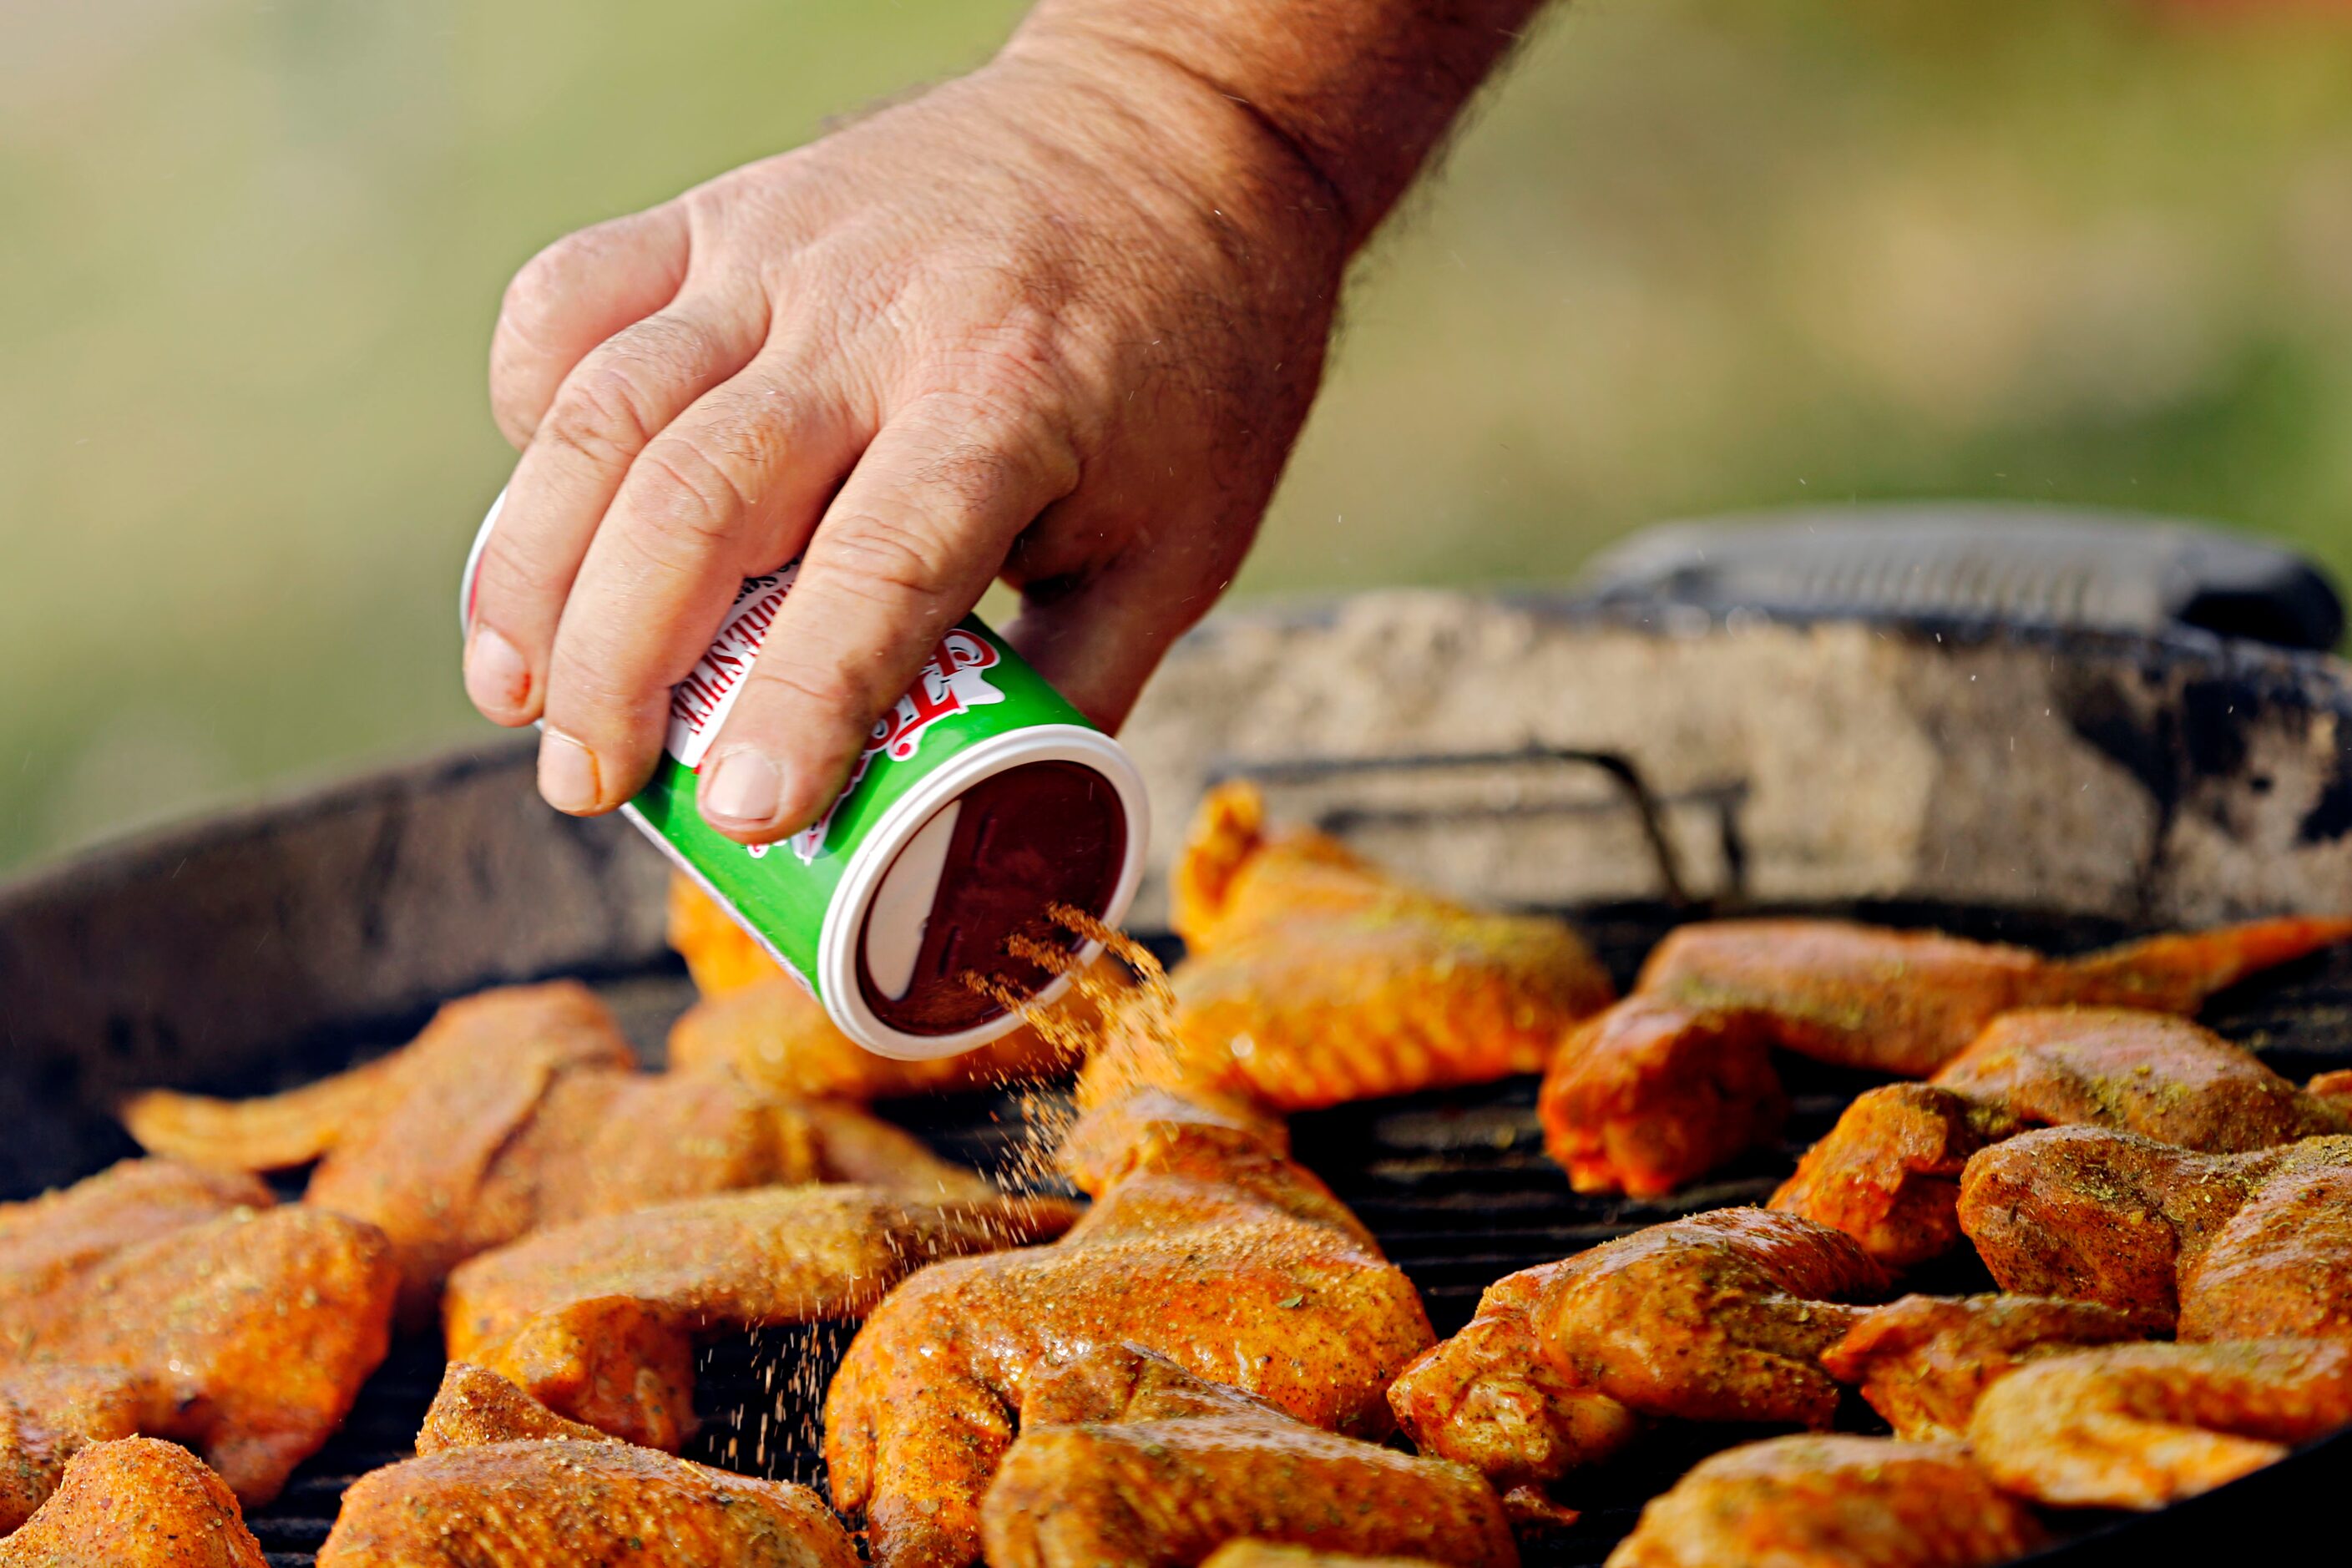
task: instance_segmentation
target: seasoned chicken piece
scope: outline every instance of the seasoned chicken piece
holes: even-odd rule
[[[133,1102],[125,1115],[148,1140],[217,1163],[262,1167],[296,1153],[322,1155],[303,1201],[375,1224],[392,1238],[402,1277],[401,1322],[415,1329],[433,1321],[446,1273],[462,1260],[546,1226],[705,1194],[817,1180],[830,1166],[871,1174],[884,1159],[904,1165],[911,1187],[971,1189],[977,1179],[930,1158],[918,1142],[844,1107],[824,1116],[842,1144],[829,1162],[813,1115],[723,1073],[644,1075],[609,1013],[587,988],[569,982],[491,992],[446,1005],[412,1045],[350,1075],[263,1101],[219,1102],[151,1094]]]
[[[0,1568],[268,1568],[259,1545],[245,1525],[236,1500],[221,1480],[184,1447],[143,1436],[92,1444],[71,1458],[53,1495],[22,1528],[0,1540]]]
[[[0,1297],[0,1382],[53,1376],[69,1384],[86,1373],[121,1373],[161,1389],[161,1410],[138,1394],[142,1431],[189,1442],[247,1503],[273,1498],[293,1467],[316,1450],[344,1415],[360,1385],[386,1352],[394,1276],[383,1237],[371,1226],[312,1210],[239,1206],[116,1247],[61,1274],[45,1266],[45,1289]],[[25,1207],[38,1213],[15,1215],[11,1250],[56,1261],[68,1247],[54,1233],[98,1208],[119,1215],[113,1200],[142,1181],[121,1169]]]
[[[1821,1357],[1823,1369],[1842,1382],[1859,1385],[1864,1398],[1903,1439],[1957,1440],[1965,1436],[1969,1415],[1986,1388],[2030,1362],[2086,1347],[2145,1338],[2147,1331],[2120,1311],[2094,1303],[2005,1294],[1952,1298],[1910,1295],[1864,1314],[1843,1338]]]
[[[819,1178],[824,1182],[882,1188],[911,1198],[982,1201],[1000,1196],[996,1184],[971,1169],[939,1156],[917,1136],[852,1104],[813,1100],[797,1108],[797,1117],[813,1135]]]
[[[2324,1161],[2284,1163],[2201,1246],[2185,1250],[2177,1273],[2180,1310],[2177,1335],[2183,1340],[2214,1341],[2283,1338],[2352,1340],[2352,1165]]]
[[[445,1367],[444,1377],[415,1441],[418,1456],[500,1442],[560,1438],[588,1442],[621,1443],[621,1438],[556,1414],[502,1376],[466,1363],[454,1361]]]
[[[1842,1301],[1883,1292],[1887,1278],[1848,1237],[1793,1215],[1735,1207],[1654,1226],[1572,1258],[1513,1274],[1486,1290],[1473,1323],[1414,1363],[1389,1392],[1400,1423],[1423,1451],[1474,1466],[1503,1488],[1550,1481],[1574,1467],[1607,1457],[1635,1433],[1638,1416],[1829,1425],[1840,1394],[1818,1360],[1863,1314]]]
[[[1706,1009],[1666,997],[1636,995],[1610,1007],[1569,1033],[1550,1063],[1538,1100],[1548,1151],[1565,1169],[1575,1191],[1654,1196],[1671,1193],[1736,1154],[1776,1138],[1788,1104],[1769,1053],[1778,1037],[1772,1017],[1758,1011]]]
[[[2352,1257],[2314,1258],[2307,1244],[2326,1235],[2326,1224],[2296,1235],[2294,1216],[2315,1193],[2325,1203],[2344,1191],[2342,1173],[2352,1166],[2352,1135],[2332,1135],[2242,1154],[2208,1155],[2103,1129],[2061,1128],[2026,1133],[1974,1156],[1962,1174],[1959,1222],[1998,1283],[2010,1291],[2103,1302],[2158,1329],[2169,1329],[2183,1314],[2184,1292],[2216,1239],[2230,1230],[2234,1241],[2210,1279],[2216,1324],[2236,1312],[2281,1314],[2267,1321],[2341,1323]],[[2315,1307],[2248,1302],[2265,1290],[2295,1291]],[[2230,1227],[2260,1196],[2270,1201],[2252,1210],[2243,1229]]]
[[[271,1207],[276,1200],[267,1184],[248,1175],[218,1173],[171,1160],[124,1160],[94,1176],[26,1202],[0,1204],[0,1311],[16,1303],[35,1301],[89,1267],[125,1247],[239,1210]]]
[[[2352,919],[2289,917],[2141,940],[2076,958],[2053,960],[2026,949],[1970,942],[1931,931],[1904,931],[1831,921],[1792,920],[1724,921],[1684,926],[1667,935],[1646,962],[1636,990],[1716,1008],[1755,1007],[1778,1018],[1781,1047],[1823,1061],[1917,1078],[1931,1074],[1968,1047],[1996,1015],[2027,1007],[2091,1005],[2190,1015],[2210,995],[2260,972],[2352,938]]]
[[[1599,1462],[1623,1448],[1643,1428],[1643,1420],[1624,1405],[1601,1392],[1548,1352],[1538,1336],[1535,1315],[1571,1260],[1513,1273],[1485,1289],[1473,1321],[1411,1363],[1387,1393],[1395,1418],[1421,1452],[1475,1468],[1507,1495],[1547,1485],[1582,1466]]]
[[[1371,1557],[1319,1551],[1311,1547],[1286,1545],[1253,1538],[1228,1542],[1204,1560],[1203,1568],[1416,1568],[1431,1560],[1388,1556]]]
[[[92,1443],[122,1438],[162,1428],[176,1413],[163,1388],[145,1373],[71,1366],[40,1367],[0,1376],[0,1537],[22,1525],[54,1491],[71,1456]]]
[[[1995,1384],[1979,1403],[1969,1427],[1969,1445],[1986,1471],[2008,1491],[2056,1506],[2153,1509],[2222,1484],[2283,1458],[2289,1448],[2352,1423],[2352,1348],[2337,1342],[2281,1339],[2207,1343],[2118,1345],[2042,1360]]]
[[[698,1336],[730,1330],[859,1316],[908,1272],[933,1259],[1050,1237],[1069,1225],[1075,1210],[1058,1199],[998,1199],[933,1204],[876,1189],[835,1186],[766,1189],[694,1199],[549,1228],[463,1265],[451,1279],[444,1327],[449,1354],[507,1377],[550,1408],[634,1442],[675,1451],[693,1431],[694,1351]]]
[[[1744,1445],[1703,1459],[1671,1489],[1645,1505],[1637,1527],[1607,1560],[1612,1568],[1989,1568],[2044,1545],[2047,1534],[2029,1510],[1994,1488],[1959,1444],[1906,1442],[1865,1436],[1799,1435]]]
[[[2026,1009],[2000,1016],[1926,1085],[1892,1085],[1858,1097],[1829,1134],[1811,1148],[1770,1205],[1846,1229],[1890,1268],[1909,1268],[1958,1243],[1957,1174],[1975,1150],[2032,1125],[2103,1125],[2206,1152],[2238,1152],[2348,1129],[2343,1110],[2281,1078],[2249,1052],[2184,1018],[2126,1008]]]
[[[1013,1435],[1014,1415],[1036,1369],[1128,1341],[1160,1352],[1199,1376],[1225,1377],[1289,1415],[1325,1429],[1378,1437],[1390,1427],[1382,1393],[1402,1365],[1432,1340],[1418,1295],[1335,1196],[1250,1120],[1218,1116],[1156,1093],[1090,1113],[1074,1131],[1064,1163],[1097,1203],[1060,1244],[934,1265],[901,1284],[872,1315],[853,1342],[828,1396],[824,1445],[835,1504],[865,1511],[876,1560],[887,1568],[961,1568],[981,1554],[980,1499]]]
[[[806,1487],[740,1476],[615,1440],[562,1420],[501,1381],[475,1368],[452,1365],[418,1438],[419,1457],[363,1476],[347,1490],[340,1516],[317,1558],[319,1568],[550,1568],[625,1563],[635,1568],[859,1568],[856,1548],[831,1512]]]
[[[1126,1344],[1102,1346],[1032,1378],[1021,1408],[1021,1434],[1005,1453],[982,1507],[985,1560],[993,1568],[1091,1568],[1112,1563],[1137,1568],[1193,1568],[1225,1542],[1246,1534],[1328,1552],[1402,1555],[1467,1568],[1516,1568],[1517,1555],[1501,1504],[1487,1484],[1470,1470],[1313,1427],[1227,1385],[1203,1381],[1155,1352]]]
[[[437,1089],[446,1099],[476,1076],[501,1071],[510,1060],[545,1076],[583,1066],[633,1067],[635,1058],[607,1009],[585,986],[569,981],[490,990],[444,1005],[415,1042],[344,1073],[278,1095],[242,1100],[220,1100],[153,1089],[128,1097],[121,1110],[125,1127],[146,1150],[221,1170],[255,1172],[297,1168],[359,1138],[417,1091]]]
[[[1768,1049],[1775,1047],[1839,1065],[1924,1078],[1958,1056],[1997,1015],[2023,1008],[2082,1004],[2184,1014],[2246,975],[2352,937],[2352,921],[2294,918],[2154,938],[2072,960],[2051,960],[2025,950],[1835,921],[1795,920],[1733,921],[1686,925],[1668,934],[1646,962],[1633,996],[1566,1037],[1549,1068],[1540,1105],[1549,1148],[1581,1192],[1667,1193],[1777,1132],[1780,1090]]]
[[[1611,984],[1580,939],[1556,920],[1486,913],[1395,881],[1320,834],[1266,831],[1256,790],[1236,783],[1213,790],[1204,801],[1176,872],[1178,927],[1192,954],[1171,977],[1171,994],[1142,991],[1114,1018],[1110,1040],[1084,1071],[1078,1092],[1083,1107],[1113,1102],[1140,1087],[1254,1101],[1278,1112],[1488,1079],[1541,1068],[1565,1030],[1611,1000]]]
[[[1959,1177],[1969,1159],[1980,1150],[2023,1131],[2025,1124],[2002,1109],[1928,1084],[1885,1085],[1857,1095],[1828,1134],[1806,1150],[1792,1175],[1774,1193],[1768,1206],[1829,1226],[1853,1237],[1874,1258],[1891,1270],[1905,1270],[1952,1250],[1962,1239],[1958,1212]]]

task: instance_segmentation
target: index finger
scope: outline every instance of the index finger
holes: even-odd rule
[[[842,788],[877,719],[908,689],[942,635],[979,600],[1013,540],[1045,506],[1075,487],[1077,465],[1070,447],[1039,419],[992,410],[962,397],[934,394],[912,405],[877,437],[819,525],[787,597],[711,751],[698,790],[699,807],[713,828],[749,845],[775,841],[817,819]]]

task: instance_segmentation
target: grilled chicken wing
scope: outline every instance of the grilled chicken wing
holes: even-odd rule
[[[2295,1087],[2242,1048],[2177,1016],[2113,1008],[2025,1009],[2000,1016],[1926,1085],[1892,1085],[1859,1096],[1827,1136],[1811,1147],[1770,1205],[1847,1230],[1889,1268],[1909,1268],[1958,1244],[1958,1175],[1967,1158],[1979,1148],[2033,1125],[2095,1124],[2207,1152],[2234,1153],[2352,1128],[2339,1106]]]
[[[1898,1437],[1916,1441],[1956,1440],[1964,1437],[1970,1414],[1987,1387],[2027,1363],[2087,1347],[2144,1338],[2147,1331],[2120,1311],[2095,1303],[2010,1295],[1945,1298],[1912,1295],[1863,1314],[1843,1340],[1822,1356],[1823,1369],[1844,1384],[1858,1384],[1865,1400],[1887,1421]]]
[[[1539,1070],[1565,1029],[1611,1000],[1609,982],[1581,941],[1557,921],[1483,912],[1394,881],[1318,833],[1267,831],[1255,788],[1228,784],[1205,798],[1175,874],[1177,926],[1192,954],[1171,977],[1171,998],[1143,993],[1118,1012],[1110,1038],[1080,1079],[1082,1105],[1108,1104],[1141,1087],[1251,1101],[1282,1112]]]
[[[1059,1233],[1074,1217],[1071,1206],[1057,1200],[1001,1198],[971,1203],[928,1203],[877,1189],[805,1186],[719,1194],[552,1227],[465,1264],[454,1274],[446,1302],[445,1332],[450,1355],[505,1375],[550,1408],[636,1443],[674,1451],[693,1432],[693,1358],[697,1335],[709,1331],[857,1316],[907,1273],[935,1258],[1027,1242]]]
[[[120,1167],[79,1187],[0,1211],[1,1254],[41,1288],[0,1293],[0,1381],[32,1399],[37,1427],[61,1418],[53,1401],[98,1373],[126,1374],[118,1412],[135,1416],[142,1432],[188,1441],[248,1503],[275,1497],[291,1468],[325,1441],[386,1351],[394,1278],[384,1237],[371,1226],[322,1212],[240,1205],[203,1218],[203,1205],[174,1210],[152,1201],[162,1190],[268,1197],[206,1187],[185,1173]],[[133,1214],[151,1233],[125,1243]],[[157,1229],[174,1212],[180,1224]]]
[[[561,1439],[618,1444],[624,1439],[556,1414],[502,1376],[459,1360],[446,1365],[443,1379],[415,1439],[415,1452],[421,1457],[453,1449],[508,1441]]]
[[[93,1443],[131,1436],[163,1427],[175,1413],[164,1389],[145,1373],[98,1368],[68,1366],[37,1368],[0,1377],[0,1537],[22,1525],[54,1491],[71,1456]]]
[[[445,1096],[477,1078],[500,1073],[507,1062],[529,1063],[544,1076],[582,1066],[631,1067],[635,1058],[609,1013],[587,988],[571,981],[491,990],[443,1005],[422,1034],[406,1047],[349,1071],[282,1094],[242,1100],[221,1100],[154,1089],[130,1096],[120,1109],[125,1127],[145,1150],[218,1170],[256,1172],[295,1168],[358,1141],[415,1092],[438,1087]]]
[[[833,1515],[806,1487],[737,1475],[624,1443],[563,1420],[480,1369],[452,1365],[418,1437],[419,1458],[364,1475],[347,1491],[340,1516],[318,1556],[319,1568],[572,1568],[576,1564],[629,1564],[631,1568],[858,1568],[856,1548]]]
[[[1637,1527],[1608,1559],[1608,1568],[1720,1568],[1734,1563],[1761,1568],[1989,1568],[2043,1545],[2047,1534],[2029,1510],[1994,1488],[1959,1444],[1907,1442],[1864,1436],[1799,1435],[1744,1445],[1703,1459],[1672,1489],[1645,1506]]]
[[[1389,1392],[1400,1423],[1423,1452],[1469,1464],[1503,1487],[1553,1480],[1570,1468],[1607,1457],[1635,1433],[1638,1416],[1829,1425],[1840,1394],[1818,1360],[1862,1315],[1841,1301],[1880,1293],[1887,1279],[1850,1237],[1798,1217],[1743,1207],[1715,1211],[1650,1227],[1572,1258],[1512,1275],[1486,1290],[1473,1323],[1414,1363]]]
[[[1925,1078],[1958,1057],[1996,1016],[2021,1008],[2080,1005],[2185,1014],[2243,977],[2352,937],[2352,921],[2292,918],[2150,939],[2072,960],[2053,960],[2021,949],[1821,920],[1730,921],[1686,925],[1667,935],[1647,961],[1633,998],[1569,1036],[1549,1067],[1541,1104],[1549,1147],[1580,1191],[1654,1194],[1673,1190],[1774,1133],[1779,1090],[1767,1047],[1783,1048],[1834,1064]]]
[[[2345,1332],[2352,1324],[2352,1249],[2340,1245],[2342,1226],[2326,1211],[2352,1191],[2352,1135],[2332,1135],[2242,1154],[2209,1155],[2104,1129],[2062,1128],[2026,1133],[1974,1156],[1962,1174],[1960,1223],[1996,1280],[2007,1290],[2102,1302],[2160,1331],[2179,1322],[2184,1332]]]
[[[22,1528],[0,1540],[0,1568],[267,1568],[265,1559],[226,1485],[187,1450],[171,1443],[136,1436],[92,1444],[74,1455],[53,1495]]]
[[[0,1312],[25,1307],[122,1247],[240,1210],[268,1208],[277,1201],[266,1184],[247,1175],[218,1173],[169,1159],[125,1160],[84,1181],[25,1202],[0,1204]]]
[[[1516,1568],[1517,1552],[1501,1504],[1486,1483],[1467,1469],[1311,1427],[1230,1386],[1202,1381],[1163,1357],[1132,1345],[1104,1346],[1034,1378],[1022,1405],[1022,1433],[1006,1452],[982,1508],[986,1561],[995,1568],[1090,1568],[1114,1563],[1139,1568],[1193,1568],[1224,1542],[1245,1534],[1329,1552],[1398,1554],[1470,1568]]]
[[[1979,1403],[1969,1426],[1969,1443],[1979,1463],[2004,1489],[2054,1505],[2153,1509],[2218,1486],[2282,1458],[2289,1447],[2352,1423],[2352,1348],[2339,1342],[2278,1339],[2189,1344],[2118,1345],[2042,1360],[1995,1384]]]
[[[125,1112],[146,1140],[219,1164],[261,1168],[296,1154],[322,1156],[303,1201],[371,1222],[392,1237],[402,1276],[401,1321],[418,1328],[433,1321],[448,1271],[465,1259],[546,1226],[709,1194],[844,1178],[928,1195],[987,1198],[994,1189],[974,1173],[935,1158],[917,1140],[847,1104],[801,1104],[781,1100],[730,1072],[641,1073],[608,1010],[584,986],[561,983],[488,993],[447,1005],[411,1046],[341,1079],[261,1101],[218,1102],[181,1096],[143,1095]],[[345,1094],[346,1080],[367,1092]]]
[[[1417,1568],[1430,1560],[1387,1556],[1371,1557],[1319,1551],[1314,1548],[1282,1544],[1253,1539],[1228,1542],[1205,1560],[1202,1568]]]
[[[835,1503],[865,1511],[877,1562],[889,1568],[961,1568],[981,1553],[980,1498],[1014,1432],[1013,1414],[1038,1369],[1103,1346],[1130,1342],[1160,1352],[1197,1375],[1224,1377],[1289,1415],[1323,1428],[1377,1437],[1390,1426],[1381,1394],[1400,1368],[1431,1342],[1427,1321],[1413,1286],[1381,1256],[1358,1221],[1311,1173],[1286,1160],[1264,1127],[1150,1092],[1083,1119],[1065,1152],[1065,1167],[1097,1203],[1059,1244],[934,1265],[907,1280],[872,1314],[852,1344],[827,1398],[825,1449]]]

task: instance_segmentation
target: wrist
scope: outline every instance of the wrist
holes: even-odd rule
[[[1335,282],[1365,235],[1342,193],[1278,122],[1160,49],[1060,17],[1046,5],[1034,13],[987,68],[1017,77],[1052,79],[1118,122],[1107,145],[1089,149],[1126,163],[1140,184],[1173,184],[1231,226],[1239,226],[1261,248],[1271,246],[1279,263]],[[1098,119],[1088,130],[1098,139],[1105,128]]]

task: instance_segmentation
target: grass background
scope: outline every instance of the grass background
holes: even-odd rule
[[[2060,500],[2201,516],[2294,542],[2352,578],[2352,13],[2340,7],[1979,0],[1599,0],[1555,15],[1360,272],[1333,375],[1241,591],[1565,579],[1597,547],[1647,521],[1724,507],[1945,494]],[[504,279],[547,239],[815,133],[825,118],[981,59],[1019,12],[1014,0],[0,0],[0,866],[251,793],[482,734],[459,696],[452,595],[466,542],[510,460],[485,413],[482,353]]]

